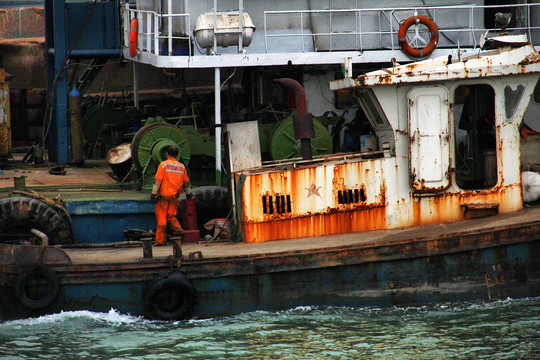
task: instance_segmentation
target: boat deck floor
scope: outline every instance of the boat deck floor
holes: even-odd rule
[[[86,160],[83,166],[64,166],[65,175],[50,174],[50,167],[44,164],[40,165],[29,164],[20,162],[8,162],[0,165],[0,197],[5,197],[14,190],[15,179],[24,176],[24,182],[27,190],[35,190],[41,195],[52,198],[60,195],[64,201],[91,200],[120,200],[128,198],[138,200],[148,199],[149,194],[136,190],[132,190],[131,184],[122,184],[117,181],[106,160],[99,159],[97,160]]]
[[[412,242],[417,240],[454,234],[458,235],[474,232],[494,230],[506,227],[537,223],[540,221],[540,206],[533,206],[517,212],[455,222],[411,227],[387,230],[380,230],[356,233],[350,233],[304,238],[272,241],[260,243],[246,243],[216,242],[209,244],[188,243],[182,245],[182,251],[185,259],[189,259],[189,255],[200,251],[203,259],[233,258],[248,256],[267,256],[272,254],[285,252],[289,253],[309,251],[323,251],[327,249],[351,246],[366,246],[381,245],[404,242]],[[81,265],[144,262],[142,247],[133,248],[106,248],[86,249],[68,248],[64,249],[74,265]],[[172,246],[153,247],[154,261],[165,259],[173,253]]]

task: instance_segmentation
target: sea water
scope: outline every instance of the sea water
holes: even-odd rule
[[[449,303],[393,307],[301,307],[279,312],[251,312],[229,317],[168,322],[151,320],[120,314],[113,309],[107,313],[79,311],[0,323],[0,360],[21,359],[199,359],[391,359],[540,359],[540,297],[482,302]]]

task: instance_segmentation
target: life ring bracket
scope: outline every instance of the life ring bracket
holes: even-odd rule
[[[398,33],[398,42],[403,52],[413,57],[422,57],[427,56],[433,52],[438,45],[439,37],[439,31],[437,25],[430,18],[420,15],[415,15],[406,19],[400,26]],[[407,30],[413,25],[418,26],[419,23],[427,27],[430,33],[430,42],[423,48],[418,49],[412,47],[407,41]]]

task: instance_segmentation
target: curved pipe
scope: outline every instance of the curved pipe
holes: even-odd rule
[[[304,89],[300,83],[293,79],[289,78],[281,78],[273,80],[284,87],[292,90],[295,94],[297,114],[293,118],[293,125],[296,139],[300,139],[302,158],[305,160],[312,160],[312,153],[311,143],[310,139],[315,137],[315,132],[313,124],[312,115],[307,113],[306,98]]]
[[[50,245],[49,244],[49,237],[44,233],[36,229],[33,228],[29,231],[34,235],[41,241],[41,245],[46,246]]]
[[[296,103],[297,113],[299,115],[307,113],[306,98],[304,89],[300,83],[293,79],[289,78],[280,78],[278,79],[274,79],[274,81],[285,87],[290,89],[294,91]]]

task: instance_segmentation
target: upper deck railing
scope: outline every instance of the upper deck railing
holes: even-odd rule
[[[416,14],[428,17],[437,24],[439,31],[438,49],[477,48],[479,43],[480,36],[488,31],[497,32],[496,28],[485,28],[486,20],[497,12],[511,12],[513,17],[511,24],[506,31],[510,33],[526,33],[533,45],[540,45],[540,3],[497,6],[461,5],[457,6],[434,6],[403,8],[385,8],[308,10],[263,11],[263,14],[252,14],[256,29],[251,45],[243,50],[245,55],[264,54],[268,55],[291,54],[305,54],[343,52],[362,52],[371,50],[400,51],[397,33],[404,20]],[[138,10],[126,3],[124,14],[124,46],[126,50],[129,46],[130,20],[137,16],[139,24],[137,41],[139,54],[163,56],[180,55],[191,57],[198,57],[212,54],[199,47],[193,35],[195,14],[160,14],[154,11]],[[419,25],[416,40],[429,41],[429,31]],[[174,42],[184,39],[187,48],[182,54],[175,51]],[[226,48],[218,48],[217,54],[224,55],[237,53],[233,46]],[[384,57],[388,60],[392,54],[388,54]],[[176,22],[174,30],[172,23]]]
[[[398,31],[404,20],[415,15],[423,15],[434,21],[439,30],[439,47],[477,47],[480,36],[488,31],[501,31],[496,28],[485,28],[484,23],[486,10],[512,11],[512,26],[506,29],[512,33],[527,33],[529,39],[536,45],[540,45],[540,3],[534,4],[519,4],[499,6],[483,6],[473,5],[391,8],[350,9],[338,10],[304,10],[264,11],[265,53],[281,52],[283,39],[290,37],[300,37],[301,51],[359,51],[379,49],[400,50],[398,39]],[[277,18],[289,18],[288,22],[298,22],[298,28],[273,30],[275,23],[283,23]],[[419,31],[429,35],[426,27]],[[310,43],[314,44],[312,48],[305,47]]]

